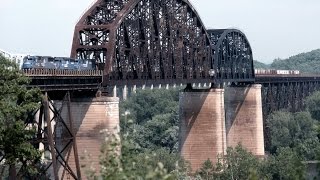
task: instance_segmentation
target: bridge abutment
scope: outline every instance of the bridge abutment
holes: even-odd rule
[[[202,90],[190,90],[180,93],[179,101],[180,107],[180,124],[179,145],[180,155],[190,162],[192,170],[195,171],[200,168],[205,161],[209,159],[214,162],[216,162],[219,155],[224,155],[226,151],[226,138],[225,127],[224,104],[224,89],[214,89]]]
[[[255,84],[251,85],[247,85],[226,87],[225,92],[225,99],[226,121],[226,125],[227,147],[235,147],[240,143],[243,147],[257,156],[265,156],[264,149],[263,120],[262,109],[261,88],[261,84]]]

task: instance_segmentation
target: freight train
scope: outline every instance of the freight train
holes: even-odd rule
[[[22,69],[24,70],[31,69],[47,69],[68,70],[94,70],[96,69],[95,60],[81,59],[77,59],[62,57],[39,56],[25,56],[23,59]]]
[[[298,70],[283,70],[267,69],[255,69],[255,74],[258,75],[300,75],[300,71]]]

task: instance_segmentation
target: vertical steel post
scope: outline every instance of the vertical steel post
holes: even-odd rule
[[[43,99],[44,113],[44,119],[46,123],[47,121],[47,126],[48,140],[51,152],[52,158],[52,162],[54,178],[55,180],[59,180],[58,171],[56,156],[55,148],[53,138],[52,128],[51,123],[49,111],[50,111],[49,105],[47,91]]]
[[[73,141],[73,147],[75,162],[77,174],[78,180],[81,180],[81,173],[79,159],[78,151],[77,146],[76,133],[74,133],[73,122],[73,118],[71,110],[71,103],[70,92],[67,93],[68,103],[67,101],[68,113],[69,118],[70,132],[72,133]]]

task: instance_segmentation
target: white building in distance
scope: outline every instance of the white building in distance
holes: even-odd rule
[[[9,59],[18,64],[20,69],[21,69],[23,62],[24,57],[28,55],[22,54],[13,54],[8,52],[1,49],[0,50],[0,54]]]

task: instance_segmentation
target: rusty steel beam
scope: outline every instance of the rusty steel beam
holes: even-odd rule
[[[43,106],[44,112],[44,120],[47,124],[47,133],[50,150],[52,158],[53,175],[55,180],[59,180],[58,169],[56,156],[56,152],[55,148],[52,128],[50,118],[49,105],[47,93],[46,92],[42,102],[44,107]]]
[[[73,122],[74,120],[72,114],[71,107],[71,103],[70,92],[67,92],[67,106],[68,110],[69,126],[71,133],[71,134],[73,138],[73,149],[75,161],[77,175],[78,179],[82,180],[81,176],[81,172],[79,160],[78,150],[77,145],[76,134],[74,128]],[[68,157],[69,159],[69,154]]]
[[[56,107],[56,104],[51,101],[48,96],[46,92],[42,100],[42,103],[38,110],[32,113],[25,122],[26,128],[31,127],[35,127],[36,133],[34,139],[30,140],[34,147],[40,150],[47,151],[50,153],[51,157],[50,159],[44,159],[41,165],[43,167],[37,176],[38,177],[33,177],[29,174],[21,174],[22,177],[29,177],[36,179],[41,177],[46,179],[51,174],[52,178],[56,180],[63,179],[59,172],[63,172],[62,174],[68,173],[68,179],[72,178],[73,179],[77,180],[81,179],[80,167],[75,134],[73,128],[73,118],[71,113],[70,102],[71,102],[69,92],[61,102],[61,107]],[[71,153],[72,146],[73,148],[74,158],[74,162],[69,161],[67,156]],[[67,105],[67,117],[63,117],[62,113],[62,109],[66,103]],[[73,170],[69,164],[71,163],[76,165]],[[40,143],[44,149],[40,149]],[[0,157],[0,163],[4,159]],[[40,165],[36,164],[33,166],[37,167]],[[24,173],[23,171],[18,173]]]
[[[199,81],[213,82],[214,78],[214,63],[210,40],[205,28],[197,13],[188,0],[98,0],[82,17],[77,24],[75,28],[72,48],[71,57],[75,58],[90,59],[95,59],[100,69],[104,69],[104,74],[103,85],[106,86],[131,83],[138,84],[143,84],[148,81],[156,82],[175,83],[183,83]]]
[[[255,77],[253,65],[253,58],[251,46],[244,33],[239,30],[235,29],[210,29],[208,31],[213,49],[213,57],[215,60],[214,65],[217,69],[216,76],[217,80],[224,82],[254,82]]]

